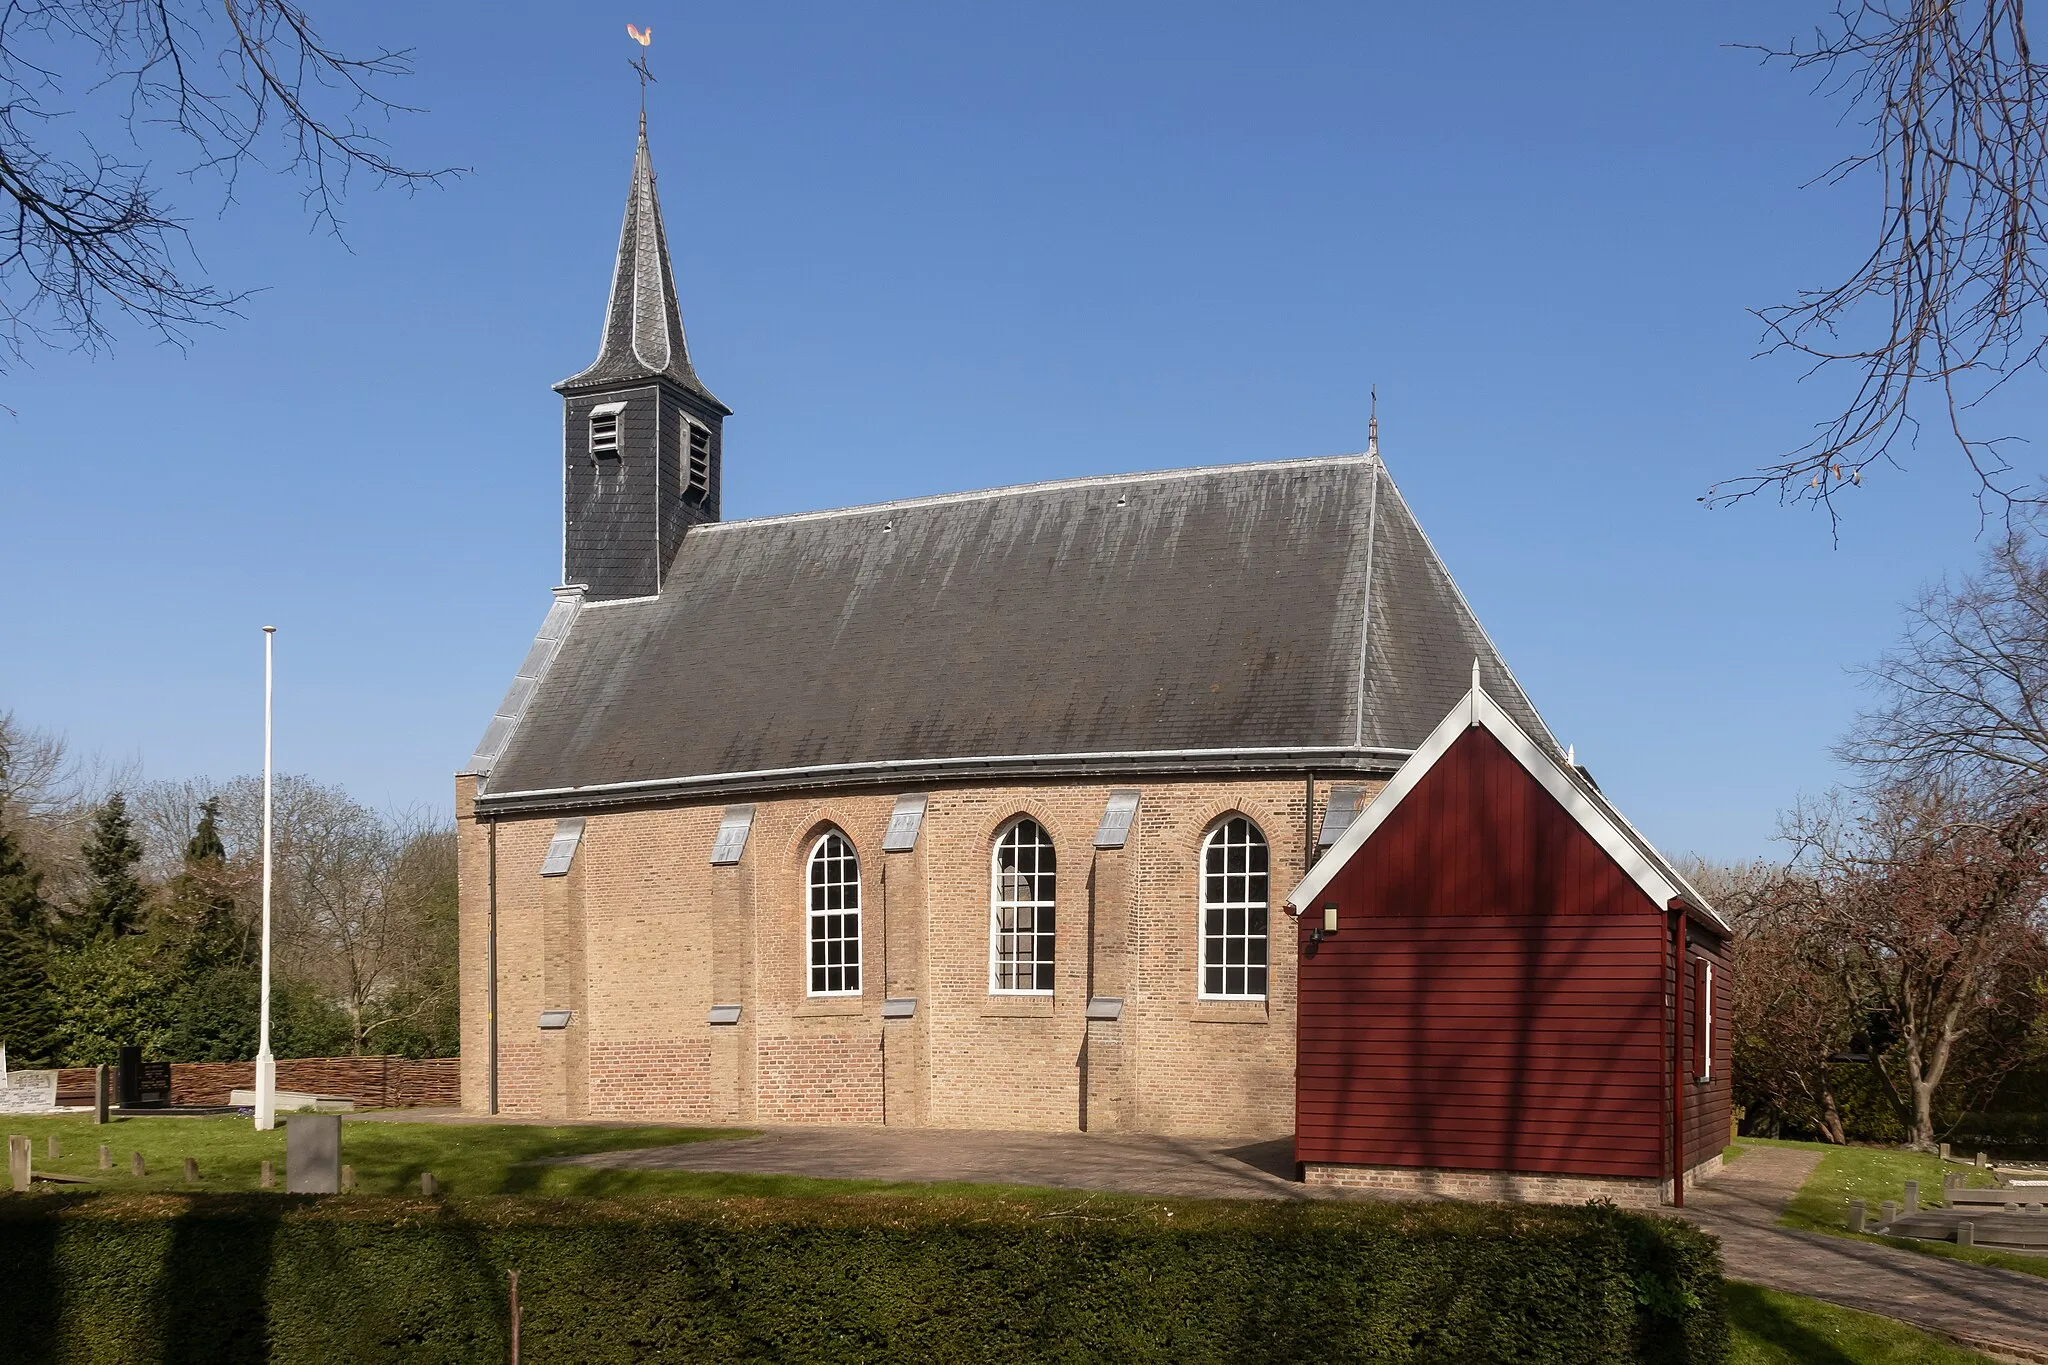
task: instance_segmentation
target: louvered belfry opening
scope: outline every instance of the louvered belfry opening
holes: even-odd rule
[[[711,487],[711,443],[709,430],[693,422],[689,426],[689,457],[688,494],[693,501],[701,502],[710,495]]]

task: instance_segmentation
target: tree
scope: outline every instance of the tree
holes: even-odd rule
[[[137,871],[144,851],[134,832],[123,794],[114,791],[96,811],[82,854],[88,880],[70,933],[74,941],[85,943],[107,941],[143,932],[148,896]]]
[[[1984,505],[2031,499],[1996,439],[1971,431],[1968,410],[2048,352],[2048,68],[2032,60],[2022,0],[1839,0],[1830,23],[1807,44],[1758,50],[1814,77],[1821,89],[1845,99],[1870,132],[1870,145],[1835,164],[1826,179],[1865,183],[1884,197],[1879,228],[1847,279],[1759,312],[1769,344],[1823,368],[1842,367],[1855,377],[1848,402],[1809,442],[1754,475],[1717,484],[1707,500],[1731,501],[1768,489],[1836,511],[1836,498],[1913,441],[1929,418],[1974,472]]]
[[[407,110],[381,94],[390,79],[410,74],[409,53],[382,49],[355,56],[323,42],[306,11],[288,0],[43,0],[0,9],[0,189],[14,209],[0,220],[0,358],[20,359],[30,346],[64,341],[94,351],[110,343],[112,321],[123,314],[171,341],[233,309],[239,298],[199,279],[182,224],[164,203],[154,158],[182,157],[185,175],[216,175],[230,200],[242,169],[272,157],[301,184],[316,221],[331,227],[351,175],[364,172],[379,184],[417,188],[456,173],[408,168],[389,158],[371,123]],[[132,161],[101,151],[94,122],[123,128],[136,150]]]
[[[1865,1031],[1872,1073],[1915,1146],[1931,1149],[1935,1141],[1935,1110],[1943,1088],[1986,1091],[2018,1057],[2017,1050],[1984,1045],[2011,1030],[2016,1016],[2038,1008],[2031,987],[2048,964],[2043,932],[2043,896],[2048,890],[2048,806],[2012,810],[1973,804],[1965,791],[1901,780],[1877,786],[1855,799],[1835,798],[1796,811],[1788,830],[1806,875],[1792,907],[1822,939],[1848,1003],[1847,1020]]]
[[[1976,573],[1928,588],[1906,608],[1907,627],[1897,645],[1864,673],[1876,697],[1838,752],[1872,778],[1967,788],[1986,800],[2020,807],[2048,802],[2048,550],[2030,520],[1990,548]]]
[[[39,940],[49,931],[48,908],[42,896],[42,874],[29,863],[24,849],[12,829],[6,804],[0,802],[0,931],[9,931]],[[9,753],[6,746],[0,746],[0,790],[6,787]]]
[[[1843,1103],[1834,1083],[1835,1060],[1849,1048],[1856,1028],[1853,1002],[1845,989],[1842,953],[1811,912],[1813,888],[1802,874],[1785,866],[1757,862],[1740,866],[1698,865],[1687,874],[1735,929],[1731,1011],[1734,1087],[1754,1131],[1787,1130],[1810,1133],[1837,1144],[1848,1141]]]

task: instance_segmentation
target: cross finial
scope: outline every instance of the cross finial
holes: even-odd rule
[[[1370,401],[1367,455],[1374,457],[1378,456],[1377,433],[1376,396],[1376,384],[1370,389]]]
[[[647,49],[651,44],[651,25],[644,30],[630,23],[626,27],[630,38],[640,46],[641,53],[628,63],[637,73],[640,86],[640,99],[641,133],[645,133],[645,102],[647,85],[656,79],[652,75],[647,63]]]

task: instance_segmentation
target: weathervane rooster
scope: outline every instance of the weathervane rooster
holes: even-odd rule
[[[647,64],[647,49],[651,45],[652,35],[651,25],[644,29],[630,23],[626,26],[629,37],[638,44],[642,50],[639,56],[629,63],[638,75],[640,83],[642,117],[644,122],[645,108],[645,93],[647,84],[655,80]]]

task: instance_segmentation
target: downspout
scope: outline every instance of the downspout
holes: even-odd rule
[[[488,922],[487,935],[487,1003],[488,1067],[488,1112],[492,1115],[499,1113],[499,1045],[498,1022],[497,924],[498,912],[497,883],[497,843],[498,821],[492,818],[487,820],[488,860],[487,883]]]
[[[1684,936],[1685,914],[1682,903],[1674,900],[1671,907],[1672,925],[1671,986],[1672,1012],[1672,1073],[1673,1207],[1683,1208],[1685,1204],[1683,1178],[1685,1173],[1684,1088],[1684,995],[1685,983],[1684,960]]]
[[[882,994],[885,1012],[890,986],[888,967],[887,890],[887,854],[885,850],[880,866],[880,926],[882,969]],[[885,1013],[880,1023],[878,1042],[880,1077],[880,1110],[882,1126],[887,1127],[887,1089],[888,1077],[886,1057],[887,1018]]]

